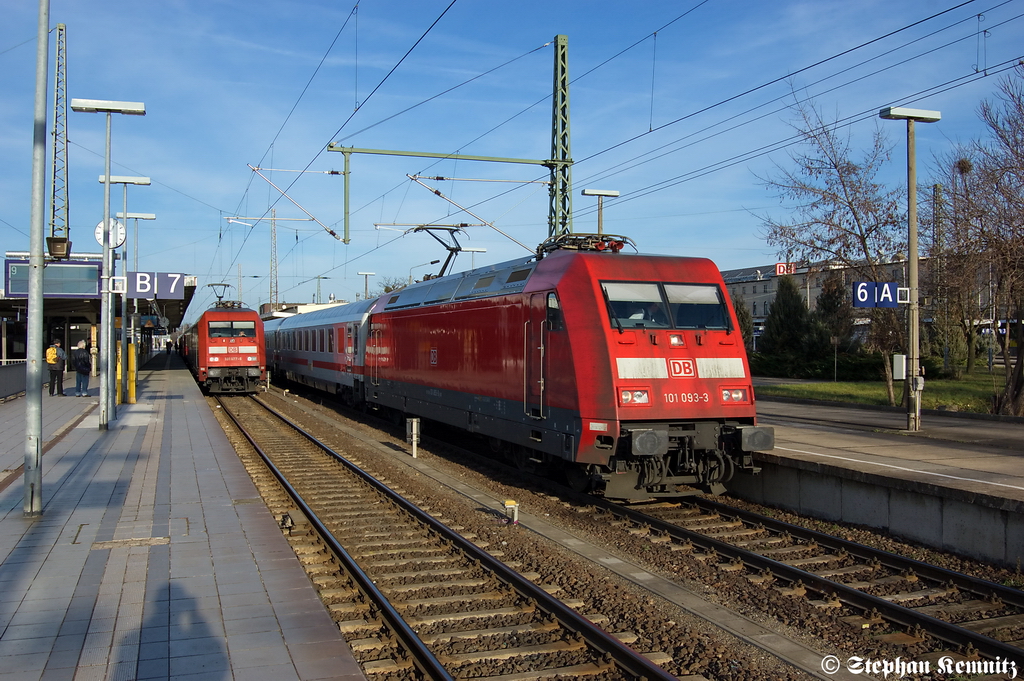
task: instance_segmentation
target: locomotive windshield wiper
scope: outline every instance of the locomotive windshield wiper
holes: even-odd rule
[[[614,321],[620,334],[624,334],[624,331],[620,321],[613,308],[606,289],[602,286],[601,288],[602,292],[610,318]]]

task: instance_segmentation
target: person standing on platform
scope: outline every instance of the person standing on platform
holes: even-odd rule
[[[76,396],[87,396],[88,392],[89,378],[92,367],[91,357],[89,352],[86,348],[86,342],[82,340],[78,342],[77,346],[71,353],[71,363],[76,372]]]
[[[46,352],[46,361],[48,365],[50,379],[49,382],[49,396],[64,396],[63,387],[63,374],[65,370],[66,362],[66,355],[61,346],[61,341],[56,338]]]

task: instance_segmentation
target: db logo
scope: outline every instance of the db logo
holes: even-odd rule
[[[695,362],[691,359],[669,359],[669,366],[670,374],[672,377],[685,378],[696,378]]]
[[[430,350],[430,365],[437,365],[438,361],[438,353],[436,347],[432,347]]]

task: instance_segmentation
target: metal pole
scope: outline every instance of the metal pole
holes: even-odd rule
[[[605,197],[599,195],[598,198],[597,233],[602,236],[603,233],[603,198]]]
[[[101,279],[101,310],[99,367],[100,371],[100,401],[99,430],[107,430],[116,413],[113,402],[111,372],[112,374],[112,340],[111,336],[113,327],[111,295],[110,289],[112,270],[112,251],[110,247],[111,225],[109,218],[110,212],[111,130],[111,112],[106,111],[106,122],[105,163],[103,210],[103,269]]]
[[[44,258],[43,251],[46,154],[46,117],[49,34],[49,0],[39,0],[37,39],[36,85],[34,108],[30,227],[29,278],[26,361],[26,435],[24,470],[24,501],[23,512],[25,517],[37,517],[43,514],[42,498],[41,444],[42,440],[43,318],[43,276]]]
[[[122,292],[120,308],[121,315],[120,366],[119,403],[123,404],[127,402],[128,388],[128,368],[127,357],[128,351],[127,298],[126,294]],[[123,211],[125,227],[127,227],[127,182],[123,186]],[[127,242],[122,247],[122,276],[127,275]]]
[[[130,404],[135,404],[136,400],[138,376],[139,328],[139,313],[138,300],[136,297],[133,301],[133,313],[131,317],[131,331],[132,345],[131,352],[133,359],[133,364],[134,370],[131,376],[131,387],[129,401]],[[135,218],[134,223],[133,246],[133,271],[138,272],[138,218]],[[125,212],[125,219],[127,222],[127,212]]]
[[[908,431],[917,431],[921,430],[920,417],[920,400],[921,396],[920,383],[919,291],[918,256],[918,231],[917,208],[915,122],[913,118],[907,118],[907,146],[908,162],[907,166],[908,196],[908,253],[910,300],[909,304],[908,363],[907,388],[908,402]]]

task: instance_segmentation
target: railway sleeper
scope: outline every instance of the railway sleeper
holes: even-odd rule
[[[501,636],[522,635],[532,633],[546,633],[561,630],[560,625],[552,620],[543,622],[534,622],[488,629],[479,629],[451,632],[442,632],[420,635],[421,640],[428,645],[440,643],[447,643],[458,640],[473,640],[495,636]]]
[[[492,579],[485,577],[471,579],[436,581],[396,585],[392,587],[379,587],[386,594],[397,594],[417,591],[432,588],[449,588],[458,587],[467,588],[483,586],[492,582]]]
[[[959,626],[968,629],[977,633],[986,634],[1002,629],[1024,626],[1024,614],[1014,614],[961,623]]]
[[[503,648],[490,651],[480,651],[438,656],[443,664],[456,666],[485,661],[501,661],[518,658],[540,655],[570,652],[576,652],[587,649],[587,643],[581,639],[577,638],[569,641],[558,641],[546,644],[513,648]]]
[[[356,619],[336,621],[340,632],[343,634],[367,633],[379,631],[383,625],[383,622],[377,619],[370,620],[362,618]]]
[[[488,591],[490,592],[473,592],[455,595],[414,599],[399,601],[391,601],[392,606],[399,610],[407,610],[419,607],[450,605],[459,605],[469,602],[500,601],[508,599],[512,595],[507,592]]]
[[[580,678],[604,675],[614,670],[614,664],[603,661],[550,669],[525,672],[520,672],[504,675],[482,677],[486,681],[536,681],[540,679],[559,678]]]
[[[328,608],[332,615],[349,616],[367,613],[371,610],[368,603],[357,601],[346,601],[329,605]]]
[[[813,574],[825,578],[829,578],[855,574],[863,572],[872,572],[877,569],[876,566],[865,564],[855,564],[850,566],[822,569],[824,570],[813,571]],[[849,584],[846,585],[855,588],[859,588]]]
[[[360,664],[365,672],[370,675],[381,674],[390,674],[413,668],[413,662],[410,660],[396,660],[389,658],[385,659],[365,662]]]
[[[446,555],[440,556],[422,556],[384,560],[368,560],[366,568],[373,569],[379,569],[389,567],[405,566],[410,564],[423,563],[431,563],[436,564],[448,562],[453,562],[459,560],[458,556]]]
[[[470,567],[453,567],[430,570],[418,570],[403,572],[388,573],[385,577],[377,578],[378,585],[382,579],[403,579],[422,578],[445,577],[463,575],[475,570]]]
[[[895,603],[904,603],[919,600],[933,600],[941,597],[958,593],[957,588],[934,587],[913,592],[909,592],[880,596],[881,599]]]
[[[407,623],[414,627],[418,626],[463,620],[496,618],[537,612],[534,604],[523,605],[479,611],[468,611],[423,615],[406,618]]]
[[[943,613],[949,616],[954,615],[965,615],[972,616],[1003,609],[1005,607],[1003,603],[984,600],[970,600],[960,603],[953,603],[937,604],[915,608],[916,611],[928,615],[935,616]]]
[[[784,564],[794,567],[802,567],[810,565],[817,565],[826,564],[838,561],[842,557],[832,554],[821,554],[802,558],[791,559],[780,561]]]
[[[846,586],[857,589],[862,590],[873,587],[897,584],[908,582],[912,583],[917,581],[916,575],[900,575],[891,575],[872,580],[861,581],[857,581],[846,583]]]
[[[382,548],[378,550],[361,551],[354,548],[349,552],[358,559],[364,559],[371,560],[379,557],[408,556],[415,555],[432,554],[444,551],[444,547],[438,546],[437,543],[424,538],[412,544],[390,548]]]

